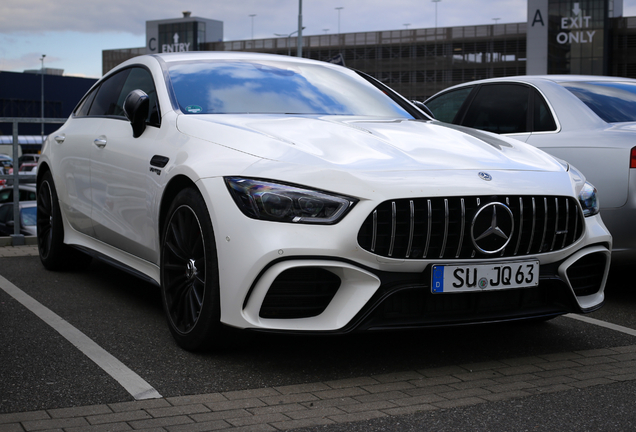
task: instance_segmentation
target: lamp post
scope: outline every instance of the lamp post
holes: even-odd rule
[[[430,0],[435,3],[435,27],[437,30],[437,3],[438,3],[442,0]]]
[[[297,57],[302,57],[302,48],[303,44],[302,37],[302,32],[303,28],[302,21],[302,0],[299,0],[299,5],[298,24],[298,28],[297,33],[298,31],[297,46]]]
[[[255,14],[250,14],[249,16],[251,19],[251,35],[252,41],[254,38],[254,17],[257,15]]]
[[[41,117],[42,121],[41,126],[41,135],[42,145],[44,141],[44,85],[44,59],[46,55],[44,54],[43,54],[40,60],[41,60]],[[15,170],[18,167],[14,167]]]
[[[338,11],[338,34],[339,36],[341,31],[340,26],[340,13],[343,8],[344,10],[344,7],[338,7],[334,8]]]

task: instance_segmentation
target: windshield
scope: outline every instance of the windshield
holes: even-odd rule
[[[348,70],[313,64],[304,64],[270,61],[257,62],[251,61],[210,61],[202,62],[180,63],[170,66],[169,75],[179,107],[185,114],[221,114],[254,113],[377,116],[413,118],[408,113],[386,95],[365,80]]]
[[[636,121],[636,83],[626,82],[569,82],[560,84],[580,99],[602,119],[609,123],[625,122]]]

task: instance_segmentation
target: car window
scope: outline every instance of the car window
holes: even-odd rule
[[[6,205],[0,206],[0,222],[5,224],[13,220],[13,206],[12,204],[8,204]]]
[[[118,103],[122,88],[131,69],[126,69],[119,72],[105,80],[98,89],[96,96],[89,110],[89,116],[124,116],[123,105]]]
[[[489,84],[480,87],[460,124],[470,127],[501,134],[529,132],[528,123],[528,112],[530,88],[522,85],[512,84]]]
[[[35,226],[37,221],[37,207],[27,207],[21,209],[20,214],[20,218],[22,226]]]
[[[151,123],[149,124],[158,125],[159,121],[159,113],[157,99],[157,95],[153,79],[149,71],[143,68],[138,67],[136,68],[132,68],[122,88],[117,102],[117,106],[123,106],[125,100],[129,93],[134,90],[139,89],[145,92],[149,96],[150,102],[150,108],[147,120]]]
[[[570,83],[559,83],[571,92],[582,101],[603,120],[609,123],[636,121],[636,83],[626,82],[568,82]]]
[[[555,131],[557,128],[555,121],[547,103],[541,94],[535,89],[533,91],[534,96],[533,107],[533,132]]]
[[[91,91],[89,95],[82,100],[75,110],[75,116],[79,117],[83,117],[88,116],[89,111],[91,107],[93,101],[97,93],[99,87]]]
[[[338,67],[330,68],[309,64],[292,64],[274,61],[220,61],[216,62],[192,62],[171,64],[169,71],[170,81],[180,109],[184,114],[297,114],[383,116],[409,118],[414,118],[383,92],[352,71]]]
[[[35,191],[25,190],[20,189],[20,201],[31,201],[36,200],[36,195]]]
[[[474,87],[466,87],[460,89],[449,91],[436,97],[426,101],[426,105],[433,113],[436,120],[448,123],[452,123],[457,113]]]
[[[12,200],[13,194],[13,188],[7,188],[0,190],[0,203],[4,203],[13,201]]]

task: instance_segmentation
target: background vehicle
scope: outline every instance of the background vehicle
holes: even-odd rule
[[[636,219],[636,120],[636,80],[626,78],[566,75],[548,75],[499,78],[470,82],[447,89],[429,98],[425,103],[438,120],[506,135],[537,147],[570,163],[580,170],[599,191],[603,220],[614,237],[613,260],[626,263],[636,258],[636,232],[632,221]]]
[[[264,331],[323,334],[555,317],[566,312],[590,312],[602,306],[612,241],[599,216],[595,192],[579,173],[532,146],[479,131],[434,122],[406,100],[379,83],[340,66],[304,59],[258,54],[192,52],[135,57],[107,74],[87,93],[66,123],[46,140],[38,167],[38,243],[42,265],[53,270],[86,262],[83,254],[103,258],[160,286],[169,328],[178,344],[191,351],[217,345],[223,336],[223,326]]]
[[[20,195],[19,197],[19,201],[36,201],[36,186],[29,184],[19,184],[19,191]],[[13,201],[14,186],[0,186],[0,203],[14,202]]]
[[[33,236],[37,235],[36,222],[36,211],[37,213],[36,201],[24,201],[20,203],[20,233],[29,236]],[[0,204],[0,236],[6,236],[13,235],[15,231],[14,224],[14,207],[13,203],[6,203],[4,204]]]

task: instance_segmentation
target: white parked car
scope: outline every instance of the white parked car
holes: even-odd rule
[[[87,262],[89,256],[104,258],[160,286],[170,331],[181,346],[192,351],[211,347],[221,342],[225,326],[281,332],[332,333],[530,319],[546,319],[570,312],[590,312],[602,306],[612,240],[599,215],[595,191],[580,173],[531,146],[483,132],[434,123],[410,103],[379,83],[338,65],[290,57],[239,53],[185,53],[143,56],[125,62],[96,83],[63,126],[46,140],[38,166],[38,243],[42,263],[50,270]]]
[[[624,264],[633,262],[636,257],[636,230],[633,223],[636,217],[636,80],[627,78],[566,75],[508,77],[469,82],[445,90],[428,99],[425,103],[438,120],[503,134],[537,147],[573,165],[582,172],[599,191],[602,217],[614,238],[612,260]]]

